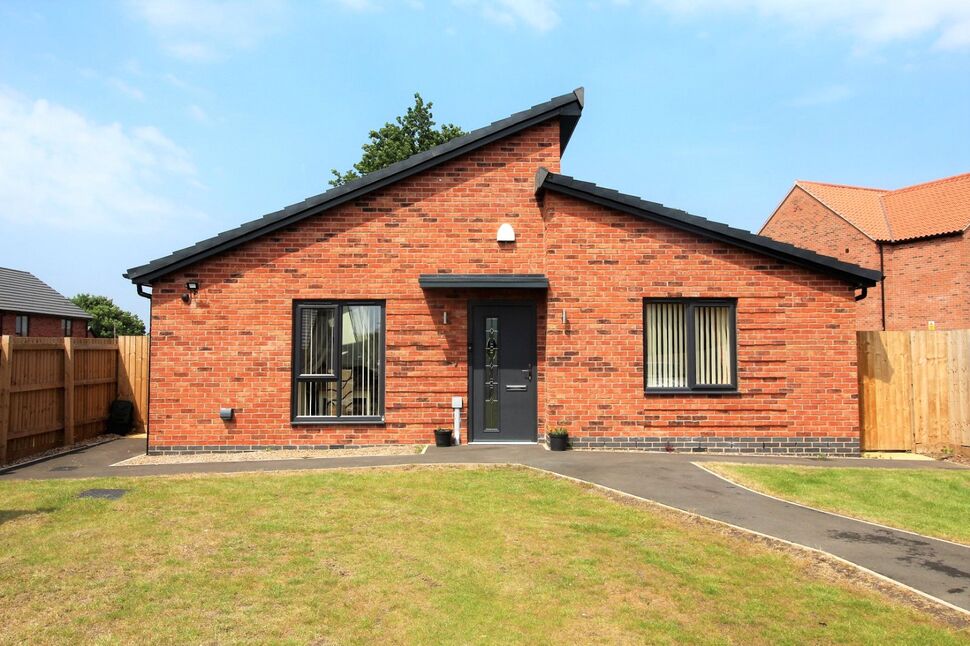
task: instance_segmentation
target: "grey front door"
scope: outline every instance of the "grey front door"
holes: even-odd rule
[[[537,441],[536,311],[534,303],[511,304],[482,303],[471,306],[470,337],[470,441],[482,442]]]

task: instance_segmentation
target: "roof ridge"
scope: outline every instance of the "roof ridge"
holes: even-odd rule
[[[888,191],[889,194],[895,194],[923,189],[935,185],[970,177],[970,173],[963,173],[908,186]]]
[[[823,182],[808,180],[796,180],[795,185],[810,184],[840,188],[844,188],[856,190],[874,191],[883,193],[892,192],[894,189],[888,189],[842,184]]]
[[[6,267],[0,267],[0,270],[3,270],[16,272],[30,275],[34,275],[31,272],[14,268]]]

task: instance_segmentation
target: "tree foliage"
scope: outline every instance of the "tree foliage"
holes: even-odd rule
[[[348,182],[446,142],[465,133],[461,128],[453,124],[444,124],[436,130],[432,112],[433,102],[425,103],[420,94],[414,93],[414,106],[408,108],[405,115],[396,117],[394,124],[389,122],[379,129],[370,131],[369,136],[370,141],[362,146],[363,153],[360,161],[343,174],[332,168],[333,179],[328,183],[336,187]]]
[[[126,335],[145,335],[145,324],[138,316],[119,307],[108,297],[89,294],[78,294],[71,299],[73,303],[94,317],[90,324],[93,336],[107,338]]]

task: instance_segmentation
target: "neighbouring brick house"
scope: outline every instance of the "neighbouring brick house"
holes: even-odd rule
[[[0,333],[7,335],[39,337],[86,337],[88,334],[87,325],[93,317],[29,272],[0,267]]]
[[[859,446],[853,295],[877,282],[879,273],[561,175],[559,162],[583,109],[583,90],[576,90],[357,180],[127,272],[140,291],[151,287],[152,352],[149,451],[243,450],[269,446],[342,446],[429,442],[434,427],[451,427],[454,399],[461,403],[462,442],[536,442],[552,426],[567,426],[574,446],[856,454]]]
[[[857,307],[859,330],[963,329],[970,327],[970,173],[895,190],[877,189],[802,181],[798,181],[762,228],[760,234],[864,266],[880,268],[885,277]]]

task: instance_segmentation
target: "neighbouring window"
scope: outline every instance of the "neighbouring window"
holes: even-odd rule
[[[72,336],[72,331],[73,323],[71,319],[62,319],[62,328],[63,336],[68,337]]]
[[[644,347],[645,387],[647,391],[729,391],[737,388],[736,349],[736,305],[734,301],[701,299],[646,299],[644,303]]]
[[[15,335],[20,336],[28,336],[29,317],[26,315],[17,315],[15,318]]]
[[[346,422],[382,421],[384,412],[384,304],[375,302],[301,302],[296,305],[295,314],[293,412],[295,421],[342,421]]]

